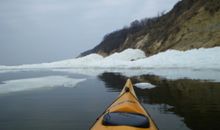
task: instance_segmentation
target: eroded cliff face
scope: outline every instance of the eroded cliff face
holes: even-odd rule
[[[141,20],[132,22],[130,27],[121,29],[106,35],[102,42],[94,48],[81,54],[82,56],[87,55],[93,53],[98,53],[104,56],[110,55],[115,52],[119,52],[124,50],[128,48],[137,48],[143,50],[146,54],[148,56],[170,49],[182,50],[182,51],[191,49],[204,47],[205,48],[220,46],[220,0],[183,0],[178,2],[170,12],[166,13],[154,18],[146,19]]]
[[[194,48],[199,48],[203,47],[206,48],[218,46],[220,45],[220,12],[215,13],[212,17],[204,8],[200,8],[196,14],[189,19],[184,21],[184,15],[178,18],[177,21],[178,24],[176,28],[178,31],[172,33],[166,38],[168,39],[155,41],[149,46],[144,48],[147,53],[148,51],[148,54],[152,54],[167,50],[167,49],[186,50]],[[142,41],[147,43],[148,41],[143,39]],[[142,49],[143,47],[139,48]]]

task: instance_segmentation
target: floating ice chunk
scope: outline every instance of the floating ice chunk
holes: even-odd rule
[[[12,80],[4,81],[3,84],[0,84],[0,93],[7,93],[21,91],[36,89],[41,88],[47,87],[48,88],[61,86],[64,87],[73,87],[77,85],[79,83],[85,81],[85,79],[75,79],[64,76],[48,76],[46,77],[34,78],[24,79]]]
[[[148,83],[143,83],[145,82],[141,83],[137,83],[133,86],[135,86],[141,89],[151,89],[157,87],[155,85]]]

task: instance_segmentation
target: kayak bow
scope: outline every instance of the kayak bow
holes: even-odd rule
[[[93,125],[91,129],[92,130],[158,130],[157,126],[155,124],[148,113],[145,110],[139,102],[135,93],[132,83],[130,79],[128,79],[123,89],[118,97],[105,111],[96,121]]]

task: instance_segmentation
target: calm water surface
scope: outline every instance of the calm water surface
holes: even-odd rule
[[[99,114],[103,112],[108,105],[114,100],[121,90],[125,82],[128,77],[123,76],[118,73],[103,73],[98,76],[88,76],[61,72],[43,71],[25,71],[27,72],[0,73],[0,85],[4,84],[4,81],[57,75],[58,76],[67,76],[71,78],[78,79],[85,78],[86,80],[77,84],[75,87],[67,87],[59,86],[51,88],[44,88],[31,90],[6,93],[0,94],[0,130],[80,130],[88,130]],[[154,75],[145,75],[131,77],[134,83],[143,82],[148,82],[157,86],[152,89],[143,89],[135,88],[138,97],[142,103],[149,112],[161,130],[219,130],[220,128],[219,122],[220,116],[220,83],[216,82],[186,79],[170,80]]]

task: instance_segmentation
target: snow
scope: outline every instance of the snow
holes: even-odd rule
[[[201,69],[199,68],[206,69],[220,69],[220,47],[214,47],[216,48],[212,48],[204,49],[205,48],[198,49],[194,49],[186,51],[169,50],[152,56],[148,57],[145,56],[144,52],[138,49],[128,49],[124,51],[119,53],[115,53],[105,58],[97,54],[93,54],[83,57],[49,63],[35,64],[28,65],[12,66],[0,66],[0,69],[11,69],[34,68],[124,68],[128,69],[137,68],[188,68]]]
[[[151,89],[157,87],[154,85],[149,83],[143,82],[141,83],[137,83],[133,86],[135,86],[141,89]]]
[[[45,77],[33,78],[24,79],[12,80],[4,81],[3,84],[0,84],[0,93],[7,93],[21,91],[36,89],[43,88],[49,88],[61,86],[64,87],[73,87],[77,85],[79,83],[85,81],[85,79],[75,79],[64,76],[49,76]]]
[[[109,56],[104,59],[106,61],[110,61],[110,62],[114,60],[121,61],[131,61],[140,59],[145,58],[146,58],[145,53],[142,51],[138,49],[125,49],[127,50],[120,52],[122,53],[117,53],[117,52]]]
[[[165,51],[167,52],[162,52],[156,55],[151,56],[151,57],[139,60],[135,62],[132,66],[133,67],[137,66],[135,67],[154,68],[188,68],[201,69],[199,68],[206,69],[210,68],[215,69],[219,69],[220,67],[220,56],[219,58],[220,52],[220,47],[214,47],[216,48],[203,49],[205,48],[198,49],[194,49],[183,52],[184,51],[171,50]]]
[[[172,79],[179,78],[185,78],[187,77],[195,79],[205,79],[211,80],[220,81],[220,47],[215,47],[213,48],[206,48],[194,49],[186,51],[169,50],[149,57],[146,57],[144,52],[138,49],[129,49],[122,51],[124,52],[116,53],[106,57],[97,54],[93,54],[83,57],[48,63],[36,64],[23,65],[15,66],[0,66],[0,73],[33,70],[34,69],[49,69],[55,71],[62,71],[66,72],[83,74],[88,75],[98,75],[104,72],[118,72],[124,75],[133,76],[137,76],[143,74],[153,74],[162,76],[167,77]]]

